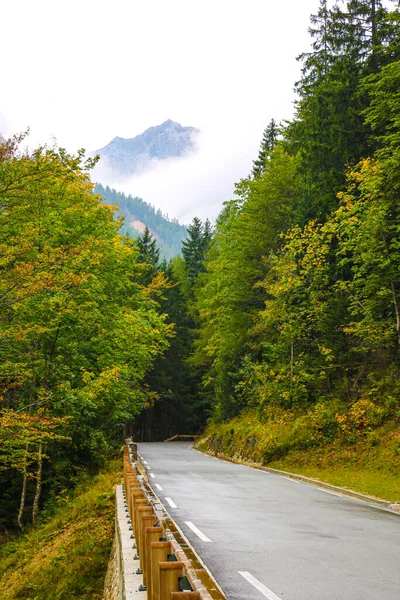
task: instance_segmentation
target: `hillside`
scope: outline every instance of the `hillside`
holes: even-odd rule
[[[187,237],[187,229],[176,220],[169,220],[167,216],[162,214],[161,210],[154,207],[138,197],[127,196],[123,193],[109,187],[104,187],[100,184],[96,183],[94,192],[102,196],[107,204],[119,204],[119,213],[124,216],[125,222],[121,232],[125,233],[128,232],[134,237],[144,232],[146,225],[157,240],[162,255],[167,259],[180,254],[182,241]]]
[[[116,137],[108,144],[95,152],[107,160],[108,166],[120,174],[126,175],[136,173],[145,168],[154,159],[162,160],[173,157],[179,157],[194,149],[194,139],[199,130],[193,127],[184,127],[170,119],[160,125],[149,128],[141,134],[131,138]]]
[[[53,504],[54,514],[44,524],[24,535],[11,539],[0,547],[0,599],[5,600],[19,599],[52,600],[100,600],[102,596],[104,581],[114,533],[114,489],[120,478],[120,460],[111,463],[105,472],[90,480],[83,481],[75,493],[58,498]]]
[[[400,455],[399,451],[400,433],[400,420],[382,416],[378,421],[365,411],[365,402],[361,401],[346,410],[345,404],[335,406],[342,414],[337,414],[327,406],[307,410],[299,409],[290,411],[270,406],[261,419],[257,411],[249,410],[222,424],[209,424],[203,437],[196,445],[199,449],[226,459],[241,463],[248,463],[298,474],[393,502],[400,502]],[[336,421],[337,431],[332,430]]]

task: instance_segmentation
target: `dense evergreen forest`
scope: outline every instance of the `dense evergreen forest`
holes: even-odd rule
[[[186,295],[186,326],[174,340],[184,333],[180,347],[185,349],[191,384],[197,388],[196,400],[216,424],[252,410],[261,424],[280,420],[283,414],[302,416],[286,441],[265,441],[265,458],[284,454],[290,446],[304,447],[339,438],[348,443],[388,420],[399,419],[400,266],[399,239],[400,45],[399,8],[387,9],[379,0],[353,0],[329,8],[325,0],[321,0],[318,13],[310,18],[311,51],[299,57],[302,65],[301,78],[296,84],[297,96],[294,118],[279,125],[272,118],[266,129],[251,174],[236,185],[236,197],[225,203],[207,247],[205,259],[193,274],[186,261],[186,281],[180,284]],[[195,245],[195,236],[189,233],[189,242]]]
[[[39,505],[47,509],[85,470],[96,470],[127,429],[139,440],[160,440],[174,434],[200,432],[208,419],[217,425],[250,411],[267,432],[270,424],[283,423],[284,414],[300,417],[288,443],[265,442],[265,459],[286,453],[291,443],[303,448],[338,438],[348,444],[383,423],[400,420],[400,27],[398,7],[385,8],[380,0],[353,0],[330,7],[322,0],[318,13],[310,19],[311,51],[299,57],[302,67],[293,119],[277,125],[273,117],[266,128],[250,175],[237,184],[235,198],[225,203],[215,225],[194,219],[182,244],[182,256],[162,260],[156,240],[148,228],[135,239],[119,234],[121,222],[113,220],[115,210],[94,193],[88,172],[93,161],[42,147],[29,156],[18,150],[19,137],[0,146],[0,176],[1,262],[0,295],[1,326],[0,528],[37,522]]]
[[[137,227],[137,221],[146,226],[147,226],[156,239],[161,255],[168,260],[181,253],[181,242],[186,239],[187,231],[186,227],[182,225],[175,219],[171,219],[159,209],[157,210],[154,206],[149,204],[139,197],[126,196],[125,194],[107,186],[103,187],[100,183],[95,183],[94,192],[101,195],[106,203],[112,205],[118,205],[118,210],[116,213],[116,219],[120,214],[125,218],[121,228],[121,233],[130,235],[134,237],[140,236],[141,232]]]

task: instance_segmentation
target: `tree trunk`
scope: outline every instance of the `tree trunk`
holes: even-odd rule
[[[18,516],[17,520],[18,524],[22,531],[24,530],[23,524],[22,520],[25,507],[26,494],[27,484],[27,466],[28,446],[27,442],[25,450],[25,462],[23,476],[23,482],[22,487],[20,504]]]
[[[32,524],[35,528],[37,526],[38,518],[38,511],[40,495],[41,491],[42,479],[42,465],[43,461],[42,456],[42,442],[40,442],[38,450],[38,467],[36,477],[36,487],[35,494],[33,502],[32,515]]]
[[[393,281],[391,283],[392,294],[393,296],[393,301],[395,312],[396,323],[397,341],[398,347],[400,347],[400,313],[398,304],[397,299],[395,287]]]
[[[376,0],[372,0],[371,5],[371,34],[372,42],[373,50],[372,48],[373,53],[375,52],[375,48],[377,44],[377,32],[376,11]]]
[[[294,372],[294,343],[292,339],[291,344],[291,349],[290,347],[291,353],[290,360],[290,364],[291,380],[293,380]]]

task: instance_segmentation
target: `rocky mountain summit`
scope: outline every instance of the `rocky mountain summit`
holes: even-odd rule
[[[107,145],[95,152],[106,159],[109,167],[121,174],[132,174],[140,171],[147,167],[152,159],[162,160],[167,158],[182,156],[195,148],[195,137],[199,130],[193,127],[184,127],[170,119],[160,125],[151,127],[139,135],[133,138],[127,138],[116,137]]]

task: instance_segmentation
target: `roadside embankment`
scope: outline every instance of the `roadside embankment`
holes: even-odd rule
[[[369,422],[360,405],[359,414],[341,415],[335,424],[329,415],[278,410],[271,411],[261,422],[255,411],[249,411],[225,423],[208,425],[203,437],[194,445],[200,450],[233,461],[292,472],[361,493],[394,502],[400,502],[400,424],[396,418],[374,427]]]
[[[60,498],[59,505],[53,517],[36,529],[19,536],[0,546],[0,599],[7,600],[102,600],[104,582],[114,535],[115,499],[115,485],[121,480],[121,471],[120,460],[111,462],[106,471],[85,482],[69,497]]]

